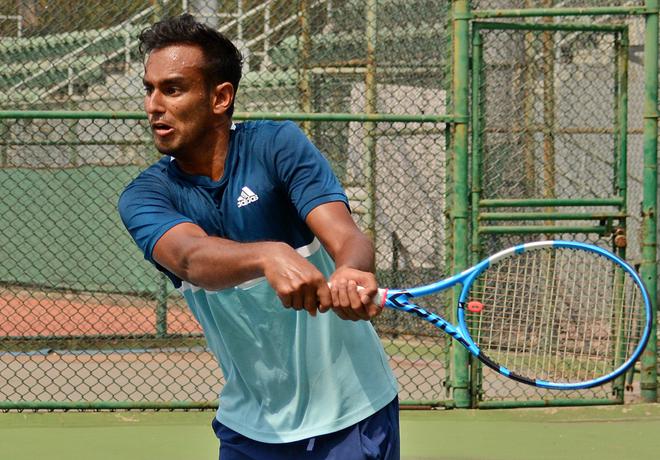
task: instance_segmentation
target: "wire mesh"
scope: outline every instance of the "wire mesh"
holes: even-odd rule
[[[541,206],[498,208],[497,212],[593,212],[626,209],[626,258],[635,265],[640,261],[642,181],[642,123],[644,80],[641,56],[644,40],[644,20],[638,16],[596,16],[561,18],[528,18],[527,23],[558,25],[565,24],[592,26],[609,25],[627,26],[628,47],[626,56],[627,64],[627,182],[625,191],[619,188],[616,162],[621,122],[617,117],[622,87],[617,75],[617,50],[621,45],[621,37],[615,32],[595,31],[522,29],[481,31],[484,61],[479,92],[482,104],[480,140],[483,144],[482,198],[565,199],[613,197],[625,192],[626,202],[622,206],[600,207],[581,206],[564,208]],[[481,235],[482,254],[533,239],[565,238],[601,244],[612,249],[613,234],[618,223],[608,222],[609,231],[578,234],[512,233]],[[548,399],[559,396],[552,392],[526,389],[503,381],[486,368],[482,380],[480,400],[509,400]],[[611,388],[602,388],[595,392],[562,394],[571,398],[612,397]],[[520,2],[507,8],[547,7],[549,2]],[[520,225],[562,225],[566,222],[523,221],[515,222]],[[627,6],[635,2],[605,2],[596,4],[590,2],[588,6]],[[605,221],[572,220],[575,225],[602,225]],[[492,2],[472,2],[473,8],[495,8]],[[581,6],[575,2],[553,2],[552,6],[562,7]],[[523,20],[508,18],[499,20],[520,25]],[[625,397],[635,399],[639,389],[635,385],[635,391]],[[512,223],[499,221],[487,225],[508,225]]]
[[[236,103],[236,112],[295,112],[447,114],[448,60],[448,2],[377,0],[316,0],[120,1],[104,6],[92,1],[36,1],[0,2],[0,110],[65,110],[81,113],[78,119],[0,119],[0,215],[0,402],[35,407],[40,403],[106,402],[199,402],[215,400],[223,382],[217,365],[208,351],[199,327],[178,295],[141,256],[120,223],[115,206],[121,189],[141,170],[158,159],[145,121],[138,119],[102,119],[82,114],[87,111],[142,111],[142,64],[137,47],[137,33],[159,18],[189,11],[236,42],[246,59]],[[376,242],[378,275],[384,285],[402,286],[426,282],[446,274],[446,249],[449,238],[446,215],[446,137],[443,124],[409,122],[302,122],[301,126],[329,159],[346,189],[358,223]],[[448,341],[429,327],[387,312],[375,321],[401,386],[401,400],[437,401],[446,397]]]
[[[0,119],[0,216],[0,402],[134,401],[213,401],[222,385],[222,377],[184,303],[141,257],[118,220],[114,203],[124,184],[157,158],[145,122],[134,119],[82,119]],[[159,18],[187,11],[234,39],[247,59],[235,109],[240,112],[297,112],[435,114],[450,113],[450,2],[429,0],[156,0],[118,0],[110,4],[67,0],[0,1],[0,110],[142,111],[142,63],[137,48],[137,33]],[[615,190],[612,156],[615,147],[615,35],[594,32],[488,31],[484,36],[484,198],[607,197]],[[303,129],[328,157],[346,189],[358,224],[376,241],[378,277],[385,286],[402,287],[428,282],[448,274],[450,166],[445,126],[416,122],[302,121]],[[400,384],[402,400],[439,400],[448,396],[449,344],[444,336],[413,319],[386,311],[376,322]],[[627,259],[639,261],[642,184],[643,16],[617,16],[499,19],[511,22],[568,22],[584,24],[628,24],[629,30]],[[644,1],[472,0],[472,9],[644,6]],[[549,399],[558,395],[503,381],[484,370],[481,400]],[[485,237],[482,249],[484,253],[543,235]],[[568,397],[610,397],[604,387],[592,393],[576,392]],[[606,242],[598,234],[568,235],[570,239]],[[445,315],[448,299],[439,297],[436,304]],[[555,161],[546,161],[551,150]]]

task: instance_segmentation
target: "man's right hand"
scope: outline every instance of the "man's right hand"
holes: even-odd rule
[[[279,297],[284,307],[296,310],[306,310],[310,315],[315,316],[318,310],[325,311],[333,306],[331,293],[324,276],[317,268],[285,243],[271,243],[268,248],[264,264],[264,275]]]

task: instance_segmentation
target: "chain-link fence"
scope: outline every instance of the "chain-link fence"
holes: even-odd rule
[[[117,1],[109,5],[85,1],[0,0],[0,110],[10,114],[0,119],[0,407],[212,407],[223,380],[197,325],[177,292],[142,257],[119,221],[115,205],[120,191],[137,173],[158,158],[142,110],[142,61],[137,49],[138,32],[161,17],[189,12],[230,37],[247,57],[236,103],[236,121],[257,117],[294,118],[330,161],[348,193],[355,218],[376,243],[378,279],[385,286],[408,286],[432,281],[451,273],[453,165],[447,126],[423,117],[453,113],[451,0],[195,0]],[[613,199],[609,206],[581,205],[570,210],[602,217],[572,220],[571,225],[598,229],[563,236],[608,244],[609,234],[625,224],[629,260],[639,262],[642,145],[641,108],[644,93],[641,57],[644,40],[644,17],[619,16],[507,19],[507,23],[577,23],[590,30],[479,28],[483,59],[475,71],[479,85],[472,102],[482,121],[474,126],[473,146],[482,169],[480,188],[483,199]],[[440,332],[409,316],[386,311],[375,322],[399,381],[401,399],[409,403],[439,403],[450,399],[450,341]],[[472,374],[472,394],[484,401],[553,399],[561,395],[527,388],[486,372]],[[644,1],[477,1],[470,2],[474,9],[644,5]],[[474,257],[545,233],[479,233],[475,223]],[[627,137],[627,184],[621,188],[619,159],[624,133]],[[570,398],[609,398],[610,386],[593,391],[571,393]],[[551,212],[547,207],[511,207],[497,210],[510,213]],[[626,92],[628,103],[627,128],[621,119],[622,93]],[[516,225],[552,225],[546,221],[518,219]],[[449,298],[437,299],[439,313],[448,313]],[[618,64],[627,61],[627,90]],[[511,224],[498,219],[491,227]],[[385,121],[379,114],[395,115]]]
[[[0,185],[2,189],[0,243],[0,399],[19,407],[83,406],[157,405],[186,406],[215,400],[222,383],[220,372],[205,345],[200,330],[178,294],[141,256],[119,221],[115,205],[121,189],[142,169],[158,158],[145,120],[98,115],[98,111],[142,111],[142,64],[137,48],[137,33],[159,17],[190,11],[234,40],[247,58],[236,104],[237,122],[254,112],[446,114],[448,77],[448,5],[429,1],[408,2],[330,1],[222,1],[172,2],[123,1],[106,8],[92,2],[21,2],[0,6],[0,14],[19,16],[21,20],[0,22],[5,39],[0,42],[0,110],[64,110],[76,114],[49,118],[8,118],[0,121]],[[385,284],[404,285],[419,283],[444,274],[449,235],[445,213],[447,174],[445,124],[414,122],[363,122],[347,117],[344,121],[300,121],[302,127],[329,159],[347,191],[357,222],[376,239],[378,274]],[[446,398],[448,340],[436,331],[400,315],[386,313],[376,323],[400,383],[402,401],[436,401]]]

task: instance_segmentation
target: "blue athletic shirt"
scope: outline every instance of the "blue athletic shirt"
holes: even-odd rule
[[[264,277],[228,289],[209,291],[186,282],[156,263],[152,256],[154,246],[160,237],[175,225],[185,222],[197,223],[207,234],[240,242],[279,241],[288,243],[317,267],[327,278],[334,270],[334,262],[305,223],[305,217],[318,205],[334,201],[349,202],[327,161],[293,122],[258,121],[236,124],[232,129],[223,177],[219,181],[184,173],[171,158],[165,157],[144,171],[126,187],[119,200],[119,212],[127,229],[148,260],[167,275],[183,295],[203,329],[208,345],[218,360],[226,382],[221,392],[216,418],[224,425],[254,440],[272,443],[290,442],[337,431],[363,420],[385,406],[396,396],[397,386],[380,341],[369,321],[343,321],[330,312],[312,317],[306,312],[285,309]]]

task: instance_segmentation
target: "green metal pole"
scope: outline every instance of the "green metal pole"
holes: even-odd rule
[[[537,196],[535,157],[535,145],[533,129],[534,121],[534,114],[536,70],[536,62],[533,44],[535,39],[533,31],[525,31],[524,36],[523,68],[522,109],[523,128],[522,141],[523,156],[525,176],[525,182],[526,196]]]
[[[652,305],[652,323],[651,338],[641,358],[641,394],[644,401],[649,402],[657,401],[657,289],[657,199],[658,187],[657,169],[658,99],[658,0],[647,0],[646,5],[651,12],[646,17],[646,23],[644,53],[645,87],[644,120],[644,156],[642,218],[642,251],[641,276],[645,283],[651,297]]]
[[[366,48],[367,61],[365,79],[365,113],[370,114],[377,113],[376,43],[377,37],[377,0],[367,0],[365,9],[366,23]],[[365,122],[364,127],[364,138],[363,143],[366,156],[366,172],[365,176],[367,188],[367,213],[366,232],[375,244],[376,240],[376,138],[375,130],[376,126],[374,122]]]
[[[165,275],[161,275],[157,289],[156,298],[156,322],[155,326],[156,332],[156,336],[161,337],[166,336],[167,332],[168,289],[169,283],[168,279]]]
[[[592,233],[600,235],[610,234],[612,229],[605,226],[569,226],[547,225],[513,226],[508,226],[502,225],[500,226],[480,226],[478,231],[482,234],[536,234],[540,233],[557,234],[569,233],[578,234],[585,234]]]
[[[455,116],[446,114],[431,114],[415,115],[409,114],[325,113],[289,112],[235,112],[232,118],[236,120],[283,120],[306,121],[336,121],[340,122],[353,121],[363,122],[370,121],[428,123],[449,123],[455,121]],[[111,112],[97,111],[0,111],[0,119],[121,119],[146,120],[146,114],[141,111],[132,112],[126,111]]]
[[[0,410],[216,410],[218,406],[217,401],[95,401],[0,401]],[[431,400],[412,400],[399,402],[401,409],[409,409],[417,407],[424,408],[453,407],[453,401]]]
[[[301,44],[300,49],[299,63],[300,73],[299,85],[301,110],[306,113],[312,112],[312,102],[309,64],[312,46],[310,19],[310,9],[308,0],[301,0],[299,8],[301,32],[300,40]],[[302,129],[308,137],[311,137],[311,125],[307,119],[302,123]]]
[[[617,83],[616,120],[615,132],[617,141],[616,152],[615,170],[616,174],[615,195],[622,197],[622,204],[618,207],[623,214],[627,209],[627,163],[628,101],[628,55],[629,49],[628,30],[623,30],[618,44],[617,42],[617,70],[616,79]]]
[[[472,27],[478,27],[482,29],[499,30],[513,30],[536,31],[573,31],[584,32],[588,31],[601,32],[618,32],[627,27],[625,25],[613,24],[561,23],[556,23],[542,22],[536,23],[522,22],[518,23],[504,22],[475,22]]]
[[[155,22],[159,21],[164,17],[165,9],[164,3],[163,0],[156,0],[153,4],[153,12],[152,16],[153,18],[153,22]]]
[[[481,177],[482,139],[483,126],[482,123],[483,116],[481,108],[481,86],[482,82],[481,75],[483,71],[483,63],[482,58],[483,44],[481,34],[476,30],[472,36],[472,94],[471,117],[472,122],[471,131],[472,138],[471,153],[471,221],[472,225],[471,260],[472,264],[477,262],[480,258],[478,225],[480,216],[479,204],[482,190]]]
[[[467,267],[468,255],[468,197],[468,92],[469,70],[469,7],[468,0],[454,0],[452,13],[453,19],[453,90],[454,112],[457,120],[454,126],[454,137],[453,204],[451,214],[453,226],[453,272],[459,272]],[[453,354],[451,374],[452,378],[453,397],[458,408],[467,408],[471,406],[469,382],[469,358],[467,350],[453,343],[451,349]],[[458,302],[459,289],[454,289],[454,305]]]
[[[592,212],[568,212],[564,213],[560,212],[549,213],[541,212],[485,212],[479,213],[479,221],[494,220],[500,221],[553,220],[620,220],[626,217],[625,213],[617,211],[602,211],[600,212],[594,211]]]
[[[614,192],[623,199],[619,210],[623,215],[627,214],[627,137],[628,69],[628,37],[627,29],[615,36],[616,67],[615,76],[615,111],[614,115],[615,123],[614,129],[615,137],[614,162],[615,179]],[[624,374],[612,382],[613,393],[620,402],[624,403],[626,374]],[[626,248],[620,237],[621,233],[614,237],[613,243],[621,258],[626,260]],[[625,236],[626,226],[626,219],[621,219],[615,232],[621,232]],[[620,357],[626,356],[623,344],[616,351]],[[617,313],[619,319],[623,314],[620,310],[624,306],[620,306]],[[622,285],[621,279],[616,279],[617,287]],[[623,335],[623,330],[612,331],[616,334]],[[632,380],[633,370],[629,370],[629,375]],[[618,364],[623,361],[616,360]]]
[[[611,399],[553,399],[549,400],[510,401],[485,401],[478,404],[478,409],[496,409],[519,408],[555,407],[589,406],[598,405],[616,405],[621,404],[620,401]]]
[[[405,401],[400,401],[399,405],[401,409],[423,408],[428,409],[436,408],[441,407],[453,407],[453,401],[431,400],[407,400]]]
[[[472,97],[471,114],[472,125],[471,130],[472,135],[471,156],[471,256],[470,264],[476,264],[480,258],[480,235],[478,231],[480,214],[479,203],[482,190],[481,175],[483,120],[481,93],[483,65],[483,41],[479,30],[473,30],[472,39],[472,88],[471,93]],[[470,395],[472,407],[479,401],[481,392],[482,370],[479,361],[470,355]]]
[[[543,197],[547,199],[554,199],[556,196],[556,175],[555,128],[555,56],[554,33],[550,30],[542,32],[543,103],[543,184],[544,188],[543,193]],[[543,19],[543,24],[552,23],[553,17],[547,17]],[[546,207],[545,212],[554,212],[554,207]],[[552,0],[546,0],[545,5],[552,6]],[[546,225],[553,225],[553,221],[547,221]]]
[[[490,10],[486,9],[482,10],[476,10],[471,13],[470,17],[481,19],[484,18],[502,18],[509,17],[513,18],[532,17],[561,16],[591,16],[614,15],[625,15],[644,14],[653,9],[648,3],[646,7],[625,6],[577,8],[563,8],[559,7],[545,8],[513,9]]]
[[[37,410],[41,409],[48,410],[121,410],[136,409],[141,410],[200,409],[217,409],[218,405],[217,401],[213,402],[209,401],[156,401],[152,402],[144,401],[92,401],[88,402],[84,401],[0,401],[0,410]]]
[[[10,148],[10,144],[8,142],[0,144],[0,168],[5,167],[8,162],[8,155]],[[0,119],[0,139],[9,140],[9,135],[11,131],[10,124]]]
[[[552,199],[549,200],[545,199],[484,199],[480,201],[480,206],[485,207],[532,207],[555,206],[618,206],[622,205],[622,201],[620,197],[613,197],[611,198],[600,198]]]

